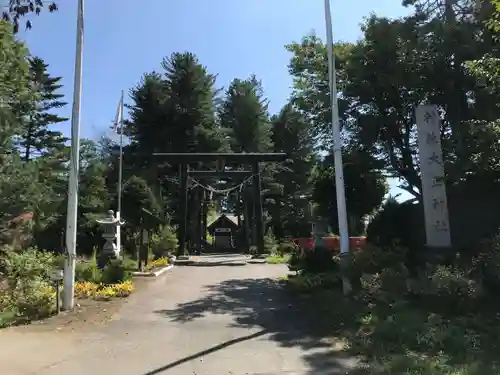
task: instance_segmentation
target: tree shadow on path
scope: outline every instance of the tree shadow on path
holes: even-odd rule
[[[203,298],[178,305],[175,309],[155,311],[176,322],[185,323],[213,314],[229,314],[234,318],[234,327],[259,328],[262,334],[268,334],[271,340],[276,341],[281,347],[297,347],[301,349],[304,367],[309,367],[309,373],[317,375],[326,374],[345,374],[355,366],[355,359],[347,356],[339,350],[335,350],[331,338],[332,332],[324,325],[324,320],[314,314],[315,309],[308,308],[307,303],[286,289],[280,281],[270,279],[237,279],[227,280],[217,284],[206,286],[207,293]],[[156,374],[160,372],[153,372],[149,374]]]

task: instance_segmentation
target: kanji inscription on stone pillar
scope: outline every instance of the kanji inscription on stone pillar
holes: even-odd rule
[[[441,121],[439,115],[437,105],[422,105],[416,108],[416,119],[418,134],[419,155],[422,186],[422,191],[424,211],[426,234],[426,243],[428,247],[451,247],[451,240],[444,170],[441,143]]]

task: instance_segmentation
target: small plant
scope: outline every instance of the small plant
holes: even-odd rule
[[[114,284],[123,282],[131,279],[132,275],[131,271],[126,268],[122,259],[116,259],[111,261],[108,265],[106,265],[102,272],[101,281],[105,284]]]
[[[289,255],[294,253],[298,250],[298,246],[294,243],[290,241],[285,241],[287,242],[283,242],[278,245],[277,251],[280,256]]]
[[[254,256],[258,255],[258,251],[257,246],[251,245],[253,246],[250,246],[249,250],[249,254],[253,256]]]
[[[168,258],[164,257],[161,257],[150,262],[147,267],[149,269],[153,269],[158,268],[165,267],[169,265],[169,261]]]
[[[115,288],[114,289],[112,285],[107,285],[97,290],[94,296],[95,299],[100,300],[109,300],[117,296]]]
[[[152,240],[152,253],[154,254],[154,258],[159,258],[170,252],[174,253],[178,247],[178,240],[175,232],[175,228],[169,225],[164,225],[157,234],[153,235]]]
[[[50,281],[49,276],[49,272],[54,268],[55,258],[52,253],[40,251],[35,248],[30,248],[23,251],[14,251],[11,249],[4,248],[2,254],[0,267],[6,282],[6,288],[0,296],[0,325],[5,326],[47,317],[55,312],[55,290]]]
[[[266,262],[269,264],[277,264],[288,263],[290,256],[288,255],[284,255],[282,256],[278,254],[274,254],[266,258]]]
[[[271,229],[270,229],[264,238],[264,250],[266,254],[273,254],[277,249],[277,243],[274,235]]]
[[[319,273],[315,274],[307,274],[301,275],[294,277],[288,278],[288,282],[291,287],[296,290],[300,292],[309,292],[320,289],[333,287],[339,285],[340,281],[340,276],[336,273]]]
[[[336,258],[335,259],[331,250],[325,247],[317,247],[310,251],[305,252],[303,260],[303,272],[310,273],[318,273],[333,272],[338,270],[339,266]]]
[[[115,291],[116,297],[126,297],[130,295],[134,290],[134,286],[131,280],[130,280],[125,281],[125,282],[117,284],[113,284],[112,287],[113,287]]]
[[[125,269],[130,270],[137,270],[138,264],[137,260],[132,259],[128,257],[123,257],[123,265]]]
[[[84,298],[89,298],[93,297],[96,293],[100,285],[93,282],[85,281],[75,282],[75,294],[77,297]]]
[[[77,262],[75,269],[75,277],[76,281],[81,281],[100,282],[102,274],[101,270],[98,267],[96,263],[92,262]]]

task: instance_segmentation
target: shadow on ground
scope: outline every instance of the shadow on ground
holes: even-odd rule
[[[240,342],[257,336],[266,335],[284,347],[300,347],[303,353],[303,362],[310,367],[309,374],[346,374],[353,366],[355,361],[342,353],[333,349],[334,345],[329,339],[331,332],[324,324],[324,320],[314,316],[314,309],[309,309],[305,301],[285,289],[280,281],[272,279],[235,279],[225,281],[219,284],[206,286],[207,292],[206,297],[183,304],[172,310],[161,310],[155,312],[177,322],[189,322],[210,314],[232,314],[235,326],[251,328],[260,328],[259,333],[235,341]],[[167,369],[171,368],[173,364],[169,364],[161,368],[150,372],[146,375],[158,374]],[[177,362],[181,363],[206,354],[205,351]],[[223,343],[207,351],[211,352],[232,344]]]

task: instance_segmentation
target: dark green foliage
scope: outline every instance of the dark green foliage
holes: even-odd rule
[[[270,230],[264,237],[264,244],[265,252],[268,254],[273,254],[277,249],[277,242],[275,237],[272,231]]]
[[[98,267],[96,262],[91,262],[85,263],[81,262],[77,262],[75,272],[75,281],[86,281],[98,283],[101,281],[101,271]]]
[[[151,242],[152,251],[156,260],[169,254],[174,254],[178,247],[178,239],[175,232],[175,228],[174,228],[169,225],[164,225],[152,239]]]
[[[143,208],[154,214],[160,212],[161,208],[156,198],[145,180],[136,176],[131,176],[124,184],[122,199],[123,205],[122,212],[125,218],[135,225],[141,225],[145,220],[146,214],[141,209]]]
[[[267,208],[271,218],[270,222],[277,237],[281,239],[286,236],[299,237],[310,231],[310,208],[309,197],[311,190],[311,174],[317,158],[313,151],[313,141],[310,130],[310,126],[305,117],[289,103],[280,111],[279,115],[272,117],[272,137],[274,152],[285,152],[289,158],[284,162],[276,165],[267,197]]]
[[[102,272],[101,281],[105,284],[115,284],[123,282],[131,279],[132,275],[131,271],[129,270],[121,259],[116,259],[111,261],[108,265],[105,266]]]
[[[304,274],[334,273],[339,271],[339,267],[338,258],[334,256],[331,250],[323,247],[317,247],[312,250],[303,250],[296,247],[292,253],[288,262],[290,270],[298,272],[299,270]]]
[[[390,196],[384,203],[380,209],[371,220],[367,228],[367,241],[374,244],[382,246],[388,246],[397,242],[405,246],[409,246],[411,243],[409,235],[414,228],[408,228],[408,224],[405,218],[412,214],[411,213],[412,209],[417,209],[417,207],[410,203],[398,203],[396,199]]]
[[[272,146],[271,139],[271,129],[267,107],[267,100],[264,96],[261,84],[254,75],[248,79],[244,80],[237,79],[233,80],[226,91],[226,95],[220,108],[219,113],[221,126],[225,133],[230,136],[231,142],[231,150],[234,152],[263,152],[270,151]]]
[[[55,109],[61,108],[67,104],[62,99],[64,95],[56,93],[62,86],[60,83],[62,77],[51,77],[47,70],[49,66],[40,57],[33,57],[29,59],[30,69],[30,83],[34,88],[36,95],[36,100],[31,104],[31,108],[27,108],[25,128],[20,140],[19,144],[22,149],[23,160],[27,161],[34,157],[42,155],[50,151],[55,148],[62,148],[66,139],[61,132],[50,130],[49,126],[69,120],[50,112]]]
[[[28,322],[37,319],[44,318],[52,314],[55,309],[55,297],[49,276],[55,260],[52,254],[40,251],[35,248],[30,248],[20,252],[7,247],[3,247],[0,259],[0,267],[5,287],[0,292],[0,326],[3,327],[9,325]]]
[[[286,241],[288,242],[283,242],[279,243],[277,250],[277,251],[280,256],[289,255],[296,253],[298,249],[298,246],[292,242]]]
[[[343,155],[344,167],[344,178],[346,195],[349,230],[352,235],[363,235],[365,230],[364,219],[380,206],[387,191],[387,184],[377,162],[369,153],[357,150],[348,151]],[[338,224],[335,179],[335,172],[333,166],[333,158],[330,154],[318,166],[315,172],[313,193],[312,198],[317,204],[317,213],[322,217],[327,218],[330,224],[334,229],[334,233],[338,233]]]
[[[172,177],[178,177],[179,170],[176,164],[170,165],[163,163],[156,157],[152,156],[152,152],[214,152],[227,149],[227,144],[217,123],[215,114],[217,91],[215,87],[215,76],[209,73],[192,53],[175,53],[162,61],[163,74],[154,73],[146,74],[138,85],[131,90],[130,120],[126,123],[125,132],[130,138],[131,144],[125,148],[124,160],[128,168],[134,170],[136,175],[144,179],[156,198],[161,200],[164,214],[173,217],[176,225],[179,202],[179,186],[176,181],[172,181]],[[189,202],[194,206],[199,203],[199,197],[192,197]],[[212,168],[215,166],[206,165],[205,168]],[[200,162],[197,167],[204,167]],[[195,218],[189,217],[190,222]]]
[[[317,247],[310,251],[306,251],[303,261],[303,271],[306,273],[318,273],[333,272],[338,271],[338,262],[334,257],[332,251],[326,248],[322,247]]]

